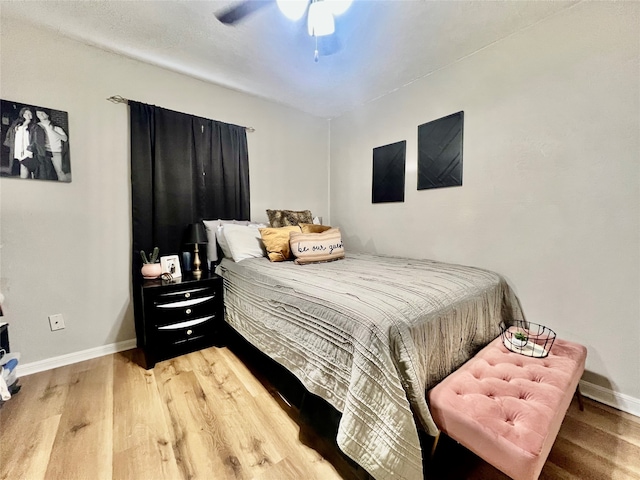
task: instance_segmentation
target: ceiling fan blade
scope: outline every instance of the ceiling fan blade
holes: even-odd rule
[[[263,8],[275,2],[275,0],[246,0],[215,14],[216,18],[222,23],[228,25],[232,25],[242,20],[246,17]]]

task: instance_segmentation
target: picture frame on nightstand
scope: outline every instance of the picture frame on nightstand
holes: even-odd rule
[[[179,258],[178,255],[171,255],[167,256],[163,256],[160,258],[162,274],[170,274],[172,278],[177,278],[182,276]]]

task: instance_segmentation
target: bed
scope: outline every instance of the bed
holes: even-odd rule
[[[523,318],[518,300],[502,277],[487,270],[432,261],[351,253],[340,261],[303,265],[287,262],[271,263],[267,257],[250,258],[237,262],[224,258],[215,271],[224,278],[226,319],[229,325],[249,342],[295,375],[308,391],[322,398],[342,413],[336,438],[339,448],[377,480],[423,478],[422,456],[418,430],[433,436],[438,433],[426,402],[426,392],[500,334],[499,323]]]

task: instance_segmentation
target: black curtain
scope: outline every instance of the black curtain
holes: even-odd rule
[[[129,100],[131,137],[131,173],[132,195],[133,249],[132,273],[135,285],[141,281],[140,270],[142,263],[139,251],[149,252],[158,245],[161,256],[177,254],[183,249],[182,240],[187,225],[206,219],[230,219],[249,220],[250,214],[249,174],[246,132],[244,127],[219,122]],[[201,257],[205,250],[201,248]]]

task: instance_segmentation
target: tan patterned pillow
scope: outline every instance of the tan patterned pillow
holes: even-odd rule
[[[292,258],[290,248],[289,238],[291,232],[301,233],[301,230],[299,226],[286,226],[288,227],[272,228],[263,228],[259,229],[262,240],[267,251],[267,254],[271,262],[276,262],[288,260]]]
[[[267,209],[266,211],[271,227],[277,228],[287,226],[296,226],[300,223],[313,223],[313,218],[311,212],[308,210],[301,211],[281,210],[271,210]]]
[[[332,261],[344,258],[344,248],[339,228],[331,228],[321,233],[298,233],[292,232],[290,235],[290,241],[291,253],[296,257],[295,264],[303,264]]]
[[[302,233],[321,233],[333,227],[326,225],[315,224],[301,223],[298,225],[302,228]]]

